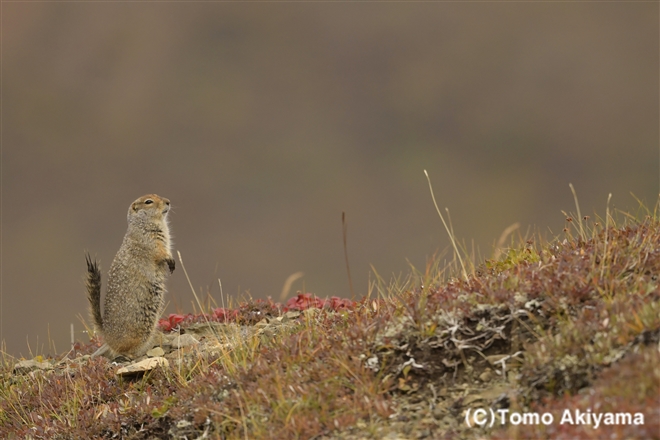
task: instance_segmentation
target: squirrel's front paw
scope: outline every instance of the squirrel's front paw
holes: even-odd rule
[[[171,275],[175,269],[175,260],[171,258],[165,260],[168,266]]]

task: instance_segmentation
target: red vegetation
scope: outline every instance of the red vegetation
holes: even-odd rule
[[[162,331],[169,332],[182,325],[200,322],[234,322],[248,324],[254,324],[267,316],[277,316],[286,311],[302,311],[310,308],[329,309],[334,311],[349,310],[354,310],[358,303],[349,299],[334,296],[328,299],[320,298],[310,293],[299,293],[295,296],[287,300],[284,306],[271,300],[255,300],[248,303],[241,303],[237,309],[232,309],[220,307],[213,309],[212,314],[170,314],[167,318],[159,319],[158,326]]]
[[[354,309],[357,303],[349,299],[341,298],[334,296],[329,299],[322,299],[310,293],[298,293],[296,297],[290,298],[286,303],[284,310],[304,310],[310,308],[322,308],[326,307],[335,311],[344,310],[350,310]]]

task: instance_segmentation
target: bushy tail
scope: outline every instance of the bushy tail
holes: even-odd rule
[[[87,270],[86,283],[88,299],[90,303],[90,311],[97,331],[102,331],[103,327],[103,321],[100,306],[101,298],[101,273],[98,264],[95,259],[93,261],[90,255],[86,253]]]

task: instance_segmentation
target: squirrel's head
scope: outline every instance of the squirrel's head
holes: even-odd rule
[[[148,220],[154,220],[158,221],[166,217],[170,209],[170,200],[159,196],[155,194],[147,194],[134,201],[129,208],[128,215],[128,221],[139,219],[143,221]]]

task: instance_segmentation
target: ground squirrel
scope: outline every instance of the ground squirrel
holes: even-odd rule
[[[170,208],[170,201],[155,194],[149,194],[139,198],[130,205],[128,212],[128,228],[122,244],[110,267],[107,291],[105,297],[103,317],[100,308],[101,284],[101,273],[97,262],[87,254],[87,276],[86,280],[87,294],[91,308],[91,314],[96,328],[103,337],[105,343],[93,356],[104,354],[112,356],[119,355],[134,358],[143,355],[151,346],[157,323],[164,307],[165,281],[167,272],[173,273],[175,265],[171,252],[171,243],[167,215]]]

